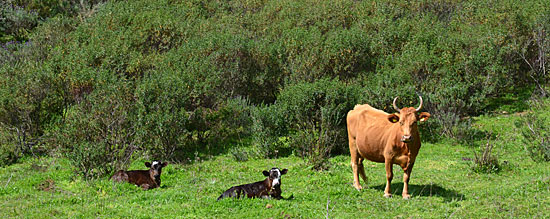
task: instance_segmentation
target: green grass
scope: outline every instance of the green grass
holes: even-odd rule
[[[342,155],[331,158],[331,170],[318,172],[309,170],[306,163],[301,159],[293,156],[278,159],[252,160],[237,163],[229,153],[187,165],[171,164],[164,169],[161,188],[144,191],[133,185],[113,183],[106,179],[87,182],[75,177],[67,160],[59,158],[27,158],[19,163],[0,169],[0,218],[36,218],[55,217],[88,218],[95,217],[118,218],[128,217],[137,218],[283,218],[289,216],[293,218],[324,218],[328,211],[330,218],[387,218],[391,217],[438,218],[496,218],[504,217],[523,218],[530,217],[541,218],[550,217],[550,169],[547,163],[535,163],[527,155],[520,142],[520,136],[513,125],[516,115],[478,117],[475,124],[478,128],[500,136],[495,141],[495,150],[500,162],[508,162],[500,172],[493,174],[474,173],[471,169],[471,161],[462,158],[473,158],[473,153],[477,148],[449,143],[423,144],[412,174],[410,189],[413,199],[401,200],[402,170],[395,165],[392,187],[393,198],[384,198],[385,172],[382,164],[366,162],[366,173],[369,178],[367,185],[361,180],[364,190],[356,191],[352,185],[352,175],[348,156]],[[264,180],[261,171],[275,166],[289,169],[289,173],[282,178],[283,197],[293,195],[294,199],[282,200],[245,199],[241,200],[226,199],[217,202],[216,198],[226,189],[234,185]],[[129,169],[144,169],[143,161],[135,161]],[[272,207],[266,208],[269,203]]]

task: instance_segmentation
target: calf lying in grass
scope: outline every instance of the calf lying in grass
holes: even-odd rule
[[[282,171],[277,168],[273,168],[269,171],[263,171],[264,176],[268,176],[265,180],[253,183],[236,186],[231,187],[218,197],[218,201],[221,199],[228,197],[234,197],[238,198],[242,197],[255,198],[270,198],[280,199],[282,198],[281,194],[282,192],[280,188],[281,182],[281,176],[287,173],[288,169],[283,169]]]
[[[145,162],[145,166],[151,168],[148,170],[136,170],[128,171],[120,170],[113,175],[110,179],[116,182],[128,182],[140,186],[144,190],[156,188],[160,186],[161,182],[160,176],[162,171],[162,168],[167,166],[166,162],[163,163],[159,161],[153,161],[152,164],[148,162]]]

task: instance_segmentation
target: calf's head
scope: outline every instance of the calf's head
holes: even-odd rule
[[[272,169],[268,171],[266,170],[263,171],[264,176],[267,176],[270,182],[271,182],[271,186],[273,187],[277,186],[281,184],[281,176],[287,173],[289,169],[285,169],[281,170],[277,168],[272,168]]]
[[[419,96],[420,100],[419,108],[407,107],[401,109],[396,106],[396,101],[398,97],[394,97],[393,106],[397,113],[392,114],[388,115],[388,119],[391,123],[395,123],[399,122],[400,127],[402,132],[401,141],[405,143],[413,142],[414,138],[413,132],[417,132],[417,121],[421,121],[421,122],[425,121],[430,117],[430,113],[424,112],[418,113],[422,107],[423,101],[421,96]]]
[[[145,162],[145,166],[149,168],[150,168],[149,171],[150,177],[153,179],[159,179],[162,171],[162,168],[167,166],[167,162],[155,161],[151,162],[153,163],[147,162]]]

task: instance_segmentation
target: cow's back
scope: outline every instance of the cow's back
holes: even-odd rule
[[[147,184],[152,187],[149,188],[154,188],[157,186],[156,184],[151,178],[148,170],[133,170],[131,171],[126,171],[126,172],[128,175],[129,182],[135,184],[139,186],[142,186],[143,184]]]
[[[347,119],[348,133],[350,137],[354,138],[357,149],[361,157],[377,162],[384,162],[384,149],[392,138],[391,131],[393,124],[388,121],[388,113],[374,108],[367,104],[362,105],[356,105],[352,111],[348,112]]]
[[[374,125],[378,123],[383,123],[386,121],[383,121],[389,114],[383,111],[377,109],[367,104],[361,105],[356,105],[353,110],[350,110],[347,115],[347,126],[348,130],[355,138],[358,132],[370,125]]]
[[[115,181],[116,182],[127,182],[128,180],[128,176],[124,170],[120,170],[116,172],[111,178],[111,180]]]

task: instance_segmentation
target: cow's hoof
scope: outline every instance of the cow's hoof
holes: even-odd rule
[[[393,196],[390,194],[384,194],[384,197],[386,198],[390,198]]]
[[[408,193],[407,195],[403,195],[403,199],[406,200],[410,199],[411,197]]]
[[[360,186],[353,186],[355,187],[357,191],[361,191],[362,189],[362,187]]]

